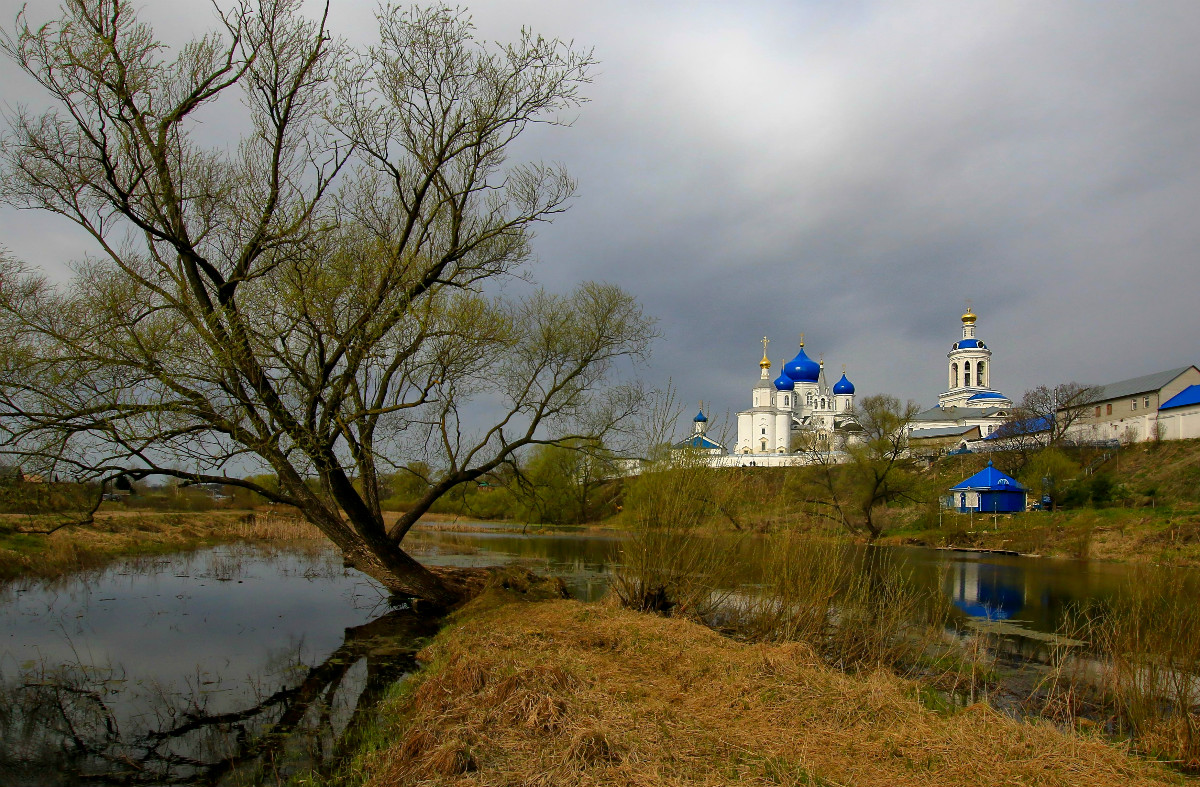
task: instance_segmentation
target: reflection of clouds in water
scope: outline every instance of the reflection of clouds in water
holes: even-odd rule
[[[0,647],[0,749],[22,758],[24,765],[0,758],[0,784],[46,784],[54,773],[67,785],[76,773],[128,768],[129,783],[160,783],[187,758],[203,762],[183,767],[183,774],[223,772],[254,751],[331,752],[361,703],[371,702],[413,665],[413,642],[432,633],[436,623],[401,610],[378,617],[380,592],[355,572],[329,570],[329,551],[316,556],[250,550],[209,550],[137,575],[128,562],[74,582],[28,585],[14,596],[20,603],[0,609],[0,629],[9,635]],[[261,737],[267,731],[301,731],[300,742]],[[244,576],[240,583],[213,578]]]

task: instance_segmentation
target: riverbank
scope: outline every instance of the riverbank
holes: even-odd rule
[[[740,644],[690,622],[565,600],[528,602],[494,589],[461,610],[420,656],[425,669],[392,693],[346,774],[344,784],[577,784],[714,785],[720,784],[857,785],[1079,785],[1179,784],[1182,777],[1095,737],[1062,731],[1046,723],[1019,723],[980,704],[953,712],[926,709],[917,685],[884,672],[850,675],[828,668],[803,644],[767,646]]]
[[[231,511],[195,513],[129,512],[99,512],[91,524],[69,526],[47,534],[36,532],[54,526],[51,520],[39,521],[28,516],[8,515],[0,517],[0,580],[28,577],[49,578],[71,572],[102,566],[120,557],[177,552],[237,541],[303,541],[324,538],[310,524],[296,518],[251,511]]]
[[[1086,509],[1066,512],[1033,512],[997,517],[944,513],[941,527],[892,531],[877,541],[882,545],[1009,550],[1032,555],[1175,566],[1200,566],[1200,513],[1189,511],[1155,511],[1148,509]]]

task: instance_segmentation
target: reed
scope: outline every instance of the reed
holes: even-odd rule
[[[735,633],[749,640],[775,642],[801,641],[810,644],[827,663],[846,670],[883,667],[910,673],[930,665],[929,653],[946,645],[944,632],[949,616],[949,606],[941,592],[918,584],[888,550],[872,549],[861,551],[844,539],[822,539],[795,533],[778,533],[761,540],[758,559],[763,567],[763,579],[758,588],[740,603]]]
[[[705,466],[699,457],[683,457],[651,472],[644,473],[631,482],[626,499],[626,515],[631,527],[630,536],[622,542],[619,566],[611,577],[611,589],[623,606],[637,611],[667,613],[707,620],[721,608],[738,581],[737,536],[722,537],[703,531],[714,470]]]

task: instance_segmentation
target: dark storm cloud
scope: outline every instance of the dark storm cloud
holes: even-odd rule
[[[1200,312],[1196,308],[1200,194],[1200,60],[1191,48],[1200,33],[1200,6],[1193,3],[996,2],[724,3],[564,3],[547,0],[493,0],[474,9],[482,38],[511,39],[522,25],[594,48],[601,63],[587,104],[570,130],[540,128],[524,143],[523,154],[564,162],[581,181],[574,209],[540,233],[536,277],[557,290],[586,277],[616,281],[639,295],[664,334],[647,375],[657,385],[671,377],[686,400],[705,398],[721,411],[746,407],[765,333],[773,362],[793,355],[802,330],[813,355],[824,352],[834,378],[845,362],[860,392],[886,391],[930,403],[943,384],[945,355],[959,331],[958,315],[969,297],[980,315],[979,333],[995,349],[995,382],[1013,397],[1039,382],[1112,380],[1193,362]],[[53,266],[67,255],[72,238],[4,212],[0,241],[34,261]],[[356,41],[370,40],[371,5],[342,2],[333,7],[333,28]]]

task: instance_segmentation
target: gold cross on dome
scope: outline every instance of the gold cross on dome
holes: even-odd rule
[[[765,335],[762,340],[764,355],[765,356],[767,352],[767,345],[769,344],[769,340]]]
[[[803,348],[805,343],[804,342],[804,332],[800,333],[800,347]]]

